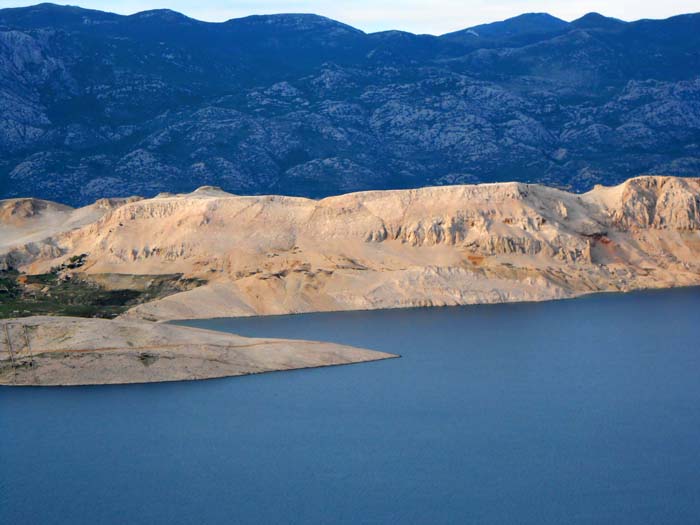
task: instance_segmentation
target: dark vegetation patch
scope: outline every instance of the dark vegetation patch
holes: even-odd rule
[[[143,352],[139,354],[139,359],[143,365],[147,367],[154,363],[154,362],[158,360],[159,357],[157,355],[145,352]]]
[[[181,274],[175,274],[152,276],[139,276],[119,275],[117,280],[119,286],[107,286],[103,283],[110,280],[108,274],[102,274],[96,279],[78,273],[66,273],[64,268],[55,268],[49,273],[33,275],[20,274],[16,271],[0,271],[0,318],[21,317],[36,315],[52,315],[86,317],[114,318],[133,306],[203,285],[205,281],[197,279],[183,279]]]

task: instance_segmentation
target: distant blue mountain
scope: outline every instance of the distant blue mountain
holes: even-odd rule
[[[616,18],[607,17],[595,12],[591,12],[571,22],[570,26],[580,29],[620,30],[621,30],[626,26],[626,22]]]
[[[582,190],[642,173],[700,176],[700,14],[689,14],[662,20],[622,21],[592,13],[570,23],[538,12],[437,37],[392,31],[370,34],[322,16],[300,14],[253,16],[217,23],[200,22],[170,10],[156,10],[125,16],[73,7],[42,4],[25,8],[0,9],[0,197],[30,195],[79,204],[101,196],[186,191],[208,183],[239,193],[279,192],[316,197],[346,191],[499,180],[537,181]]]
[[[546,35],[566,31],[569,27],[570,23],[545,13],[527,13],[502,21],[479,25],[444,35],[443,38],[467,43],[482,40],[492,40],[501,41],[521,37],[531,37],[537,35]]]

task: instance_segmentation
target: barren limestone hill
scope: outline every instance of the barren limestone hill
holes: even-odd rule
[[[252,374],[274,371],[355,363],[391,358],[395,355],[329,343],[275,339],[253,339],[220,332],[137,321],[107,320],[64,317],[32,317],[21,319],[0,320],[0,385],[66,385],[139,383],[211,378]]]
[[[34,241],[43,241],[54,234],[75,229],[86,224],[93,223],[108,211],[139,198],[123,199],[100,199],[91,205],[76,209],[60,204],[44,200],[29,198],[9,199],[0,201],[0,250],[19,244],[28,244]],[[47,248],[47,243],[39,242],[40,246]]]
[[[361,192],[318,200],[277,196],[235,196],[207,186],[187,195],[163,195],[147,200],[126,199],[69,211],[56,205],[45,205],[35,215],[0,226],[0,263],[28,273],[40,273],[85,253],[84,265],[74,271],[87,278],[118,274],[122,283],[130,275],[178,274],[206,281],[205,285],[137,306],[124,316],[154,320],[293,313],[298,312],[484,303],[565,298],[587,293],[700,284],[700,179],[649,176],[631,179],[616,187],[598,187],[585,194],[573,194],[544,186],[514,183],[433,187],[419,189]],[[16,201],[1,201],[0,209],[17,206]]]

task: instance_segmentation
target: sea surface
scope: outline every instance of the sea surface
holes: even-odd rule
[[[404,524],[480,523],[497,524],[700,524],[700,288],[667,291],[595,296],[560,302],[193,321],[185,324],[250,335],[327,340],[401,354],[402,358],[362,364],[196,382],[122,386],[0,389],[0,524],[206,524],[369,523]]]

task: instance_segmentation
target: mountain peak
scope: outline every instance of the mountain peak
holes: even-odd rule
[[[195,21],[183,14],[173,10],[167,9],[153,9],[139,12],[129,16],[130,18],[139,19],[155,19],[170,22],[190,22]]]
[[[60,5],[52,3],[42,3],[31,6],[11,8],[0,8],[0,21],[18,26],[45,27],[66,25],[67,26],[83,24],[87,21],[104,21],[119,18],[116,14],[69,5]]]
[[[302,30],[300,31],[326,29],[339,30],[350,33],[363,34],[362,31],[346,24],[320,15],[304,13],[285,13],[283,14],[254,15],[228,20],[226,24],[237,26],[266,26],[271,28],[289,30]]]
[[[533,34],[544,34],[559,31],[567,28],[569,23],[547,13],[525,13],[520,15],[501,21],[474,26],[452,33],[442,36],[451,37],[476,37],[488,39],[500,39]]]
[[[596,12],[591,12],[571,22],[571,25],[577,28],[584,29],[610,29],[623,26],[627,23],[617,18],[608,17]]]

